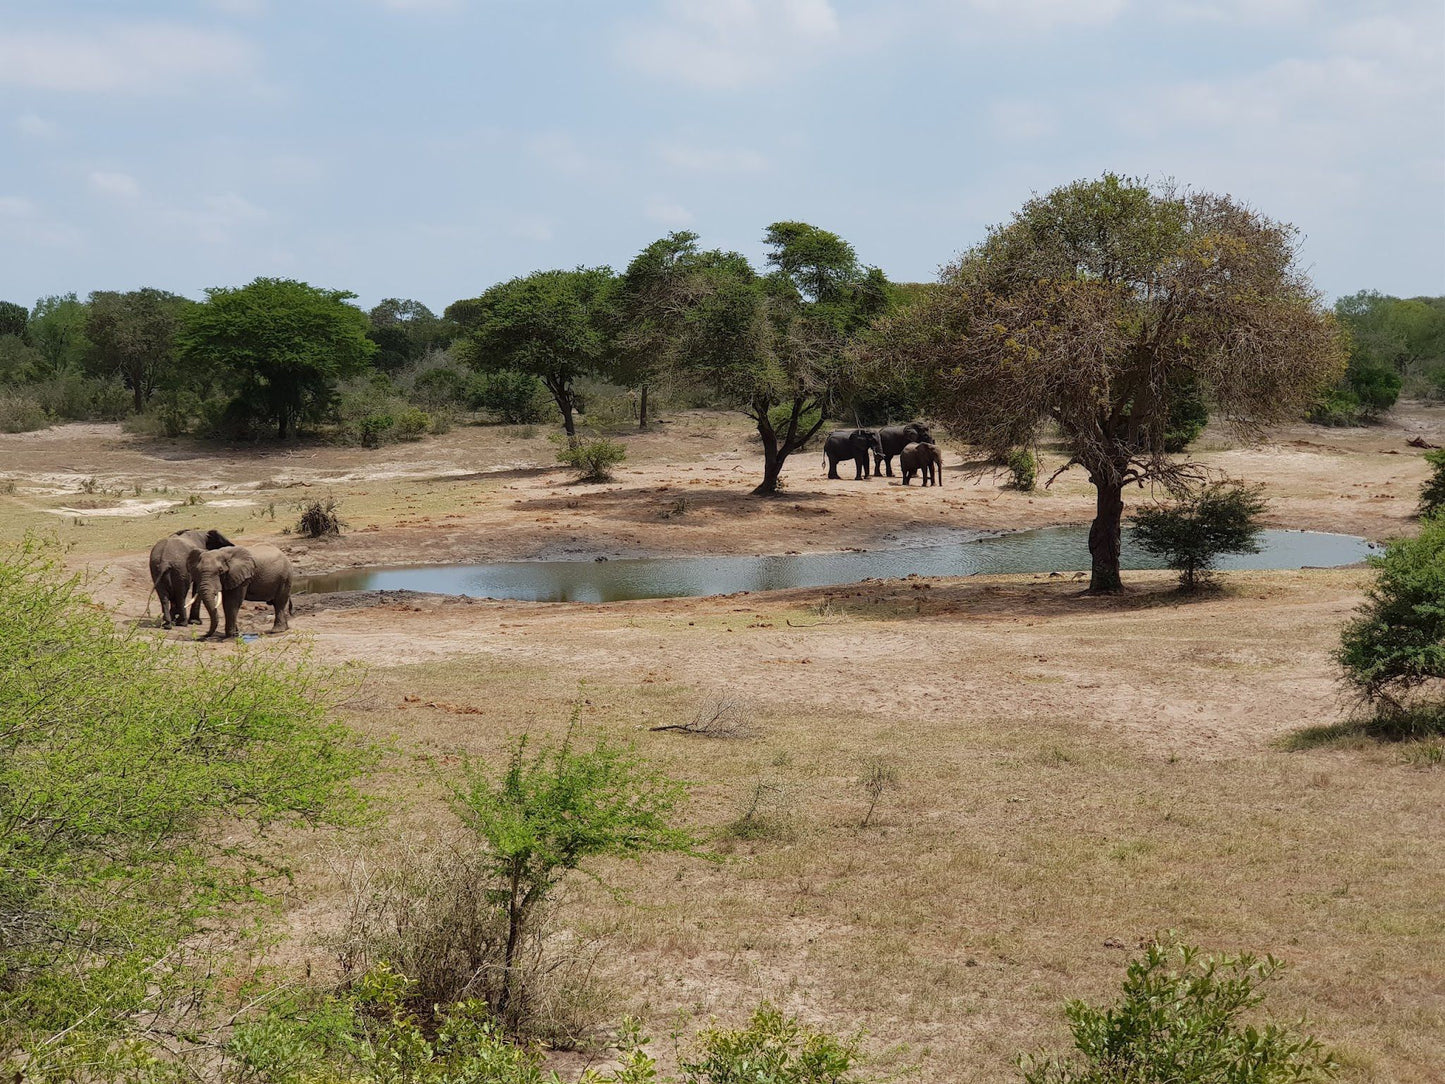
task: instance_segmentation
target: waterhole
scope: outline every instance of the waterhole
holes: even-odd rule
[[[924,576],[961,576],[990,573],[1069,573],[1088,568],[1087,527],[1057,527],[967,538],[946,544],[801,555],[680,557],[592,560],[509,561],[477,564],[367,567],[305,578],[303,590],[317,593],[366,590],[406,590],[497,599],[597,603],[632,599],[711,595],[852,583],[871,578],[896,578],[915,573]],[[1300,531],[1265,530],[1259,554],[1227,556],[1218,561],[1221,569],[1288,569],[1343,566],[1360,562],[1373,550],[1371,544],[1356,536]],[[1131,570],[1163,568],[1163,563],[1132,544],[1125,530],[1122,566]]]

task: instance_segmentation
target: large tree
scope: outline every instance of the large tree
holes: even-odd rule
[[[1032,443],[1045,425],[1056,426],[1072,451],[1068,465],[1082,465],[1096,490],[1096,512],[1089,536],[1093,593],[1121,590],[1119,543],[1126,485],[1181,482],[1191,469],[1170,459],[1164,448],[1172,405],[1184,393],[1202,393],[1216,412],[1247,434],[1301,414],[1344,367],[1344,350],[1337,324],[1296,262],[1296,232],[1225,196],[1173,189],[1107,174],[1097,181],[1079,181],[1032,200],[944,271],[938,293],[880,326],[877,347],[886,358],[920,363],[932,380],[935,408],[954,433],[996,452]]]
[[[754,421],[764,450],[764,475],[754,494],[775,495],[785,461],[817,433],[847,376],[847,344],[858,331],[890,305],[888,284],[880,271],[860,265],[851,246],[835,234],[802,222],[777,222],[765,231],[772,273],[759,277],[739,254],[718,252],[692,253],[686,257],[692,280],[689,290],[688,333],[678,362],[695,378],[706,380]]]
[[[452,338],[453,326],[450,321],[438,317],[422,302],[410,299],[386,298],[370,310],[371,329],[368,336],[379,346],[373,362],[376,367],[388,372],[394,372],[419,359],[432,350],[446,346]]]
[[[377,347],[367,337],[368,317],[348,301],[356,295],[345,291],[323,289],[289,279],[258,278],[244,287],[207,289],[207,301],[184,310],[179,343],[184,360],[223,371],[235,389],[237,399],[257,417],[275,424],[280,440],[290,436],[299,422],[320,417],[334,397],[338,381],[364,369]]]
[[[25,306],[12,302],[0,301],[0,336],[10,335],[18,338],[24,336],[29,318],[29,311]]]
[[[448,318],[456,321],[465,336],[467,361],[483,372],[513,371],[533,374],[541,380],[559,409],[568,438],[575,437],[576,380],[604,372],[611,362],[613,321],[609,305],[615,276],[609,267],[541,271],[495,285],[478,298],[456,302],[445,311]]]
[[[638,417],[640,429],[647,426],[649,388],[661,374],[677,370],[688,340],[688,317],[704,286],[699,276],[698,235],[689,231],[675,231],[647,246],[631,261],[618,280],[612,308],[616,319],[614,375],[618,382],[638,390],[640,399]]]
[[[85,304],[72,292],[64,295],[53,295],[40,298],[30,314],[26,329],[26,339],[42,356],[46,376],[52,376],[79,368],[83,362],[87,349],[85,330],[87,316]]]
[[[181,312],[190,302],[180,296],[153,288],[143,288],[129,292],[97,291],[90,294],[85,331],[88,344],[86,360],[90,369],[102,376],[118,375],[133,394],[134,408],[139,413],[158,386],[172,374],[176,358],[176,336],[179,330]]]

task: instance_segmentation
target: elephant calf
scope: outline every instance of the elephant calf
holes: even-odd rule
[[[188,615],[186,609],[186,597],[194,587],[187,563],[190,553],[232,546],[232,542],[216,530],[182,529],[156,542],[150,553],[149,566],[154,590],[159,601],[162,627],[182,626],[199,621],[200,596],[193,595]]]
[[[885,426],[877,432],[881,448],[875,453],[875,473],[882,474],[886,468],[886,476],[893,477],[892,460],[895,455],[900,455],[905,447],[911,443],[932,443],[932,434],[928,426],[920,422],[913,422],[902,426]]]
[[[900,463],[902,474],[902,484],[907,486],[915,473],[922,473],[922,485],[942,484],[942,458],[940,450],[933,443],[909,443],[900,454]]]
[[[216,596],[220,595],[225,618],[224,639],[238,636],[237,616],[243,601],[269,602],[274,609],[273,634],[287,631],[294,572],[289,558],[275,546],[262,544],[250,547],[230,546],[208,551],[195,551],[188,556],[188,568],[197,593],[210,618],[210,626],[203,639],[215,636],[217,628]]]
[[[882,451],[877,432],[860,428],[851,431],[845,430],[833,430],[825,440],[823,449],[829,479],[838,479],[837,466],[839,462],[850,459],[855,462],[855,480],[864,480],[870,477],[870,452],[876,455]]]

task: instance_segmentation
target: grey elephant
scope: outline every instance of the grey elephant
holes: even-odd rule
[[[186,597],[193,586],[187,563],[190,553],[230,546],[232,542],[215,529],[182,529],[157,541],[150,552],[149,567],[154,590],[159,601],[162,627],[182,626],[199,621],[200,597],[193,597],[188,615],[186,609]]]
[[[294,573],[290,559],[276,546],[261,544],[249,547],[230,546],[208,551],[195,551],[188,556],[188,568],[198,596],[210,617],[210,626],[203,639],[214,636],[218,627],[216,599],[219,593],[225,620],[223,639],[238,636],[237,616],[243,601],[269,602],[275,612],[271,634],[287,632]]]
[[[933,437],[928,426],[920,422],[913,422],[903,426],[885,426],[878,432],[881,449],[875,456],[875,473],[882,474],[885,468],[887,476],[893,477],[892,462],[893,457],[900,454],[909,443],[933,443]]]
[[[856,463],[855,481],[870,478],[870,453],[876,454],[882,451],[877,431],[859,428],[852,430],[833,430],[825,439],[823,451],[828,470],[828,479],[838,479],[837,466],[839,462],[851,459]]]
[[[940,450],[933,443],[915,442],[906,446],[900,453],[900,465],[903,485],[907,486],[915,473],[922,473],[922,485],[942,484],[942,458]]]

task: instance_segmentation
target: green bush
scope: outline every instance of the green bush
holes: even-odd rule
[[[394,431],[397,439],[403,441],[413,441],[421,439],[431,428],[432,420],[429,414],[418,407],[407,407],[396,416],[394,423]]]
[[[1257,521],[1267,504],[1259,487],[1245,486],[1236,482],[1218,482],[1193,489],[1171,503],[1139,510],[1133,517],[1133,539],[1141,548],[1164,559],[1168,567],[1179,572],[1182,589],[1194,590],[1201,580],[1207,579],[1218,557],[1227,553],[1259,553],[1258,537],[1263,529]]]
[[[546,419],[552,409],[551,398],[539,379],[529,374],[511,371],[501,371],[476,377],[471,390],[470,403],[473,408],[491,413],[495,421],[508,424],[521,424],[538,423]]]
[[[1011,487],[1024,492],[1034,491],[1037,477],[1038,461],[1032,450],[1025,448],[1018,448],[1009,452],[1006,458],[1006,464],[1011,476]]]
[[[1390,410],[1398,399],[1403,383],[1400,373],[1392,367],[1378,364],[1357,364],[1352,362],[1344,379],[1358,401],[1360,414],[1367,420],[1374,420]]]
[[[1336,657],[1347,683],[1367,702],[1394,714],[1405,714],[1410,708],[1405,698],[1415,690],[1445,676],[1445,517],[1424,518],[1418,537],[1391,540],[1383,554],[1369,558],[1377,576],[1356,616],[1344,628]]]
[[[1166,452],[1176,454],[1184,451],[1199,435],[1208,423],[1209,416],[1207,406],[1196,382],[1191,380],[1183,387],[1177,390],[1171,399],[1163,439],[1163,447]]]
[[[6,819],[0,849],[0,1076],[38,1082],[127,1078],[124,1070],[151,1058],[150,1037],[181,1031],[209,981],[200,943],[192,940],[214,915],[257,900],[281,868],[265,839],[244,826],[335,819],[352,807],[347,782],[360,761],[346,731],[324,720],[331,695],[324,679],[268,656],[242,651],[200,657],[116,623],[41,545],[29,542],[0,556],[0,787]]]
[[[1271,957],[1206,956],[1193,946],[1152,944],[1128,966],[1121,998],[1113,1006],[1098,1008],[1072,1000],[1065,1009],[1077,1052],[1072,1059],[1023,1059],[1024,1084],[1298,1084],[1329,1079],[1336,1074],[1339,1065],[1315,1038],[1272,1023],[1248,1024],[1241,1018],[1263,1001],[1263,986],[1277,977],[1281,964]]]
[[[1326,391],[1311,409],[1308,419],[1315,424],[1334,427],[1347,427],[1359,424],[1361,415],[1359,397],[1349,388],[1337,386]]]
[[[49,417],[39,402],[25,394],[0,392],[0,432],[9,433],[29,432],[45,428],[51,424]]]
[[[444,407],[461,407],[467,405],[471,392],[470,381],[467,374],[458,369],[447,366],[438,366],[419,373],[411,381],[410,398],[426,409],[433,410]]]
[[[684,1084],[848,1084],[864,1080],[853,1071],[860,1060],[861,1038],[840,1039],[828,1033],[812,1029],[767,1003],[759,1007],[745,1028],[735,1029],[708,1028],[698,1036],[696,1055],[680,1060]]]
[[[590,482],[606,481],[612,479],[611,468],[625,460],[627,455],[625,446],[618,442],[604,438],[584,438],[571,441],[559,440],[558,461],[576,470],[579,481]]]
[[[75,421],[118,421],[128,416],[132,407],[132,395],[119,381],[98,379],[73,372],[69,372],[25,386],[26,394],[35,399],[48,414],[57,419]]]
[[[1431,469],[1430,477],[1422,484],[1417,514],[1422,517],[1433,516],[1445,506],[1445,449],[1428,450],[1423,457]]]

